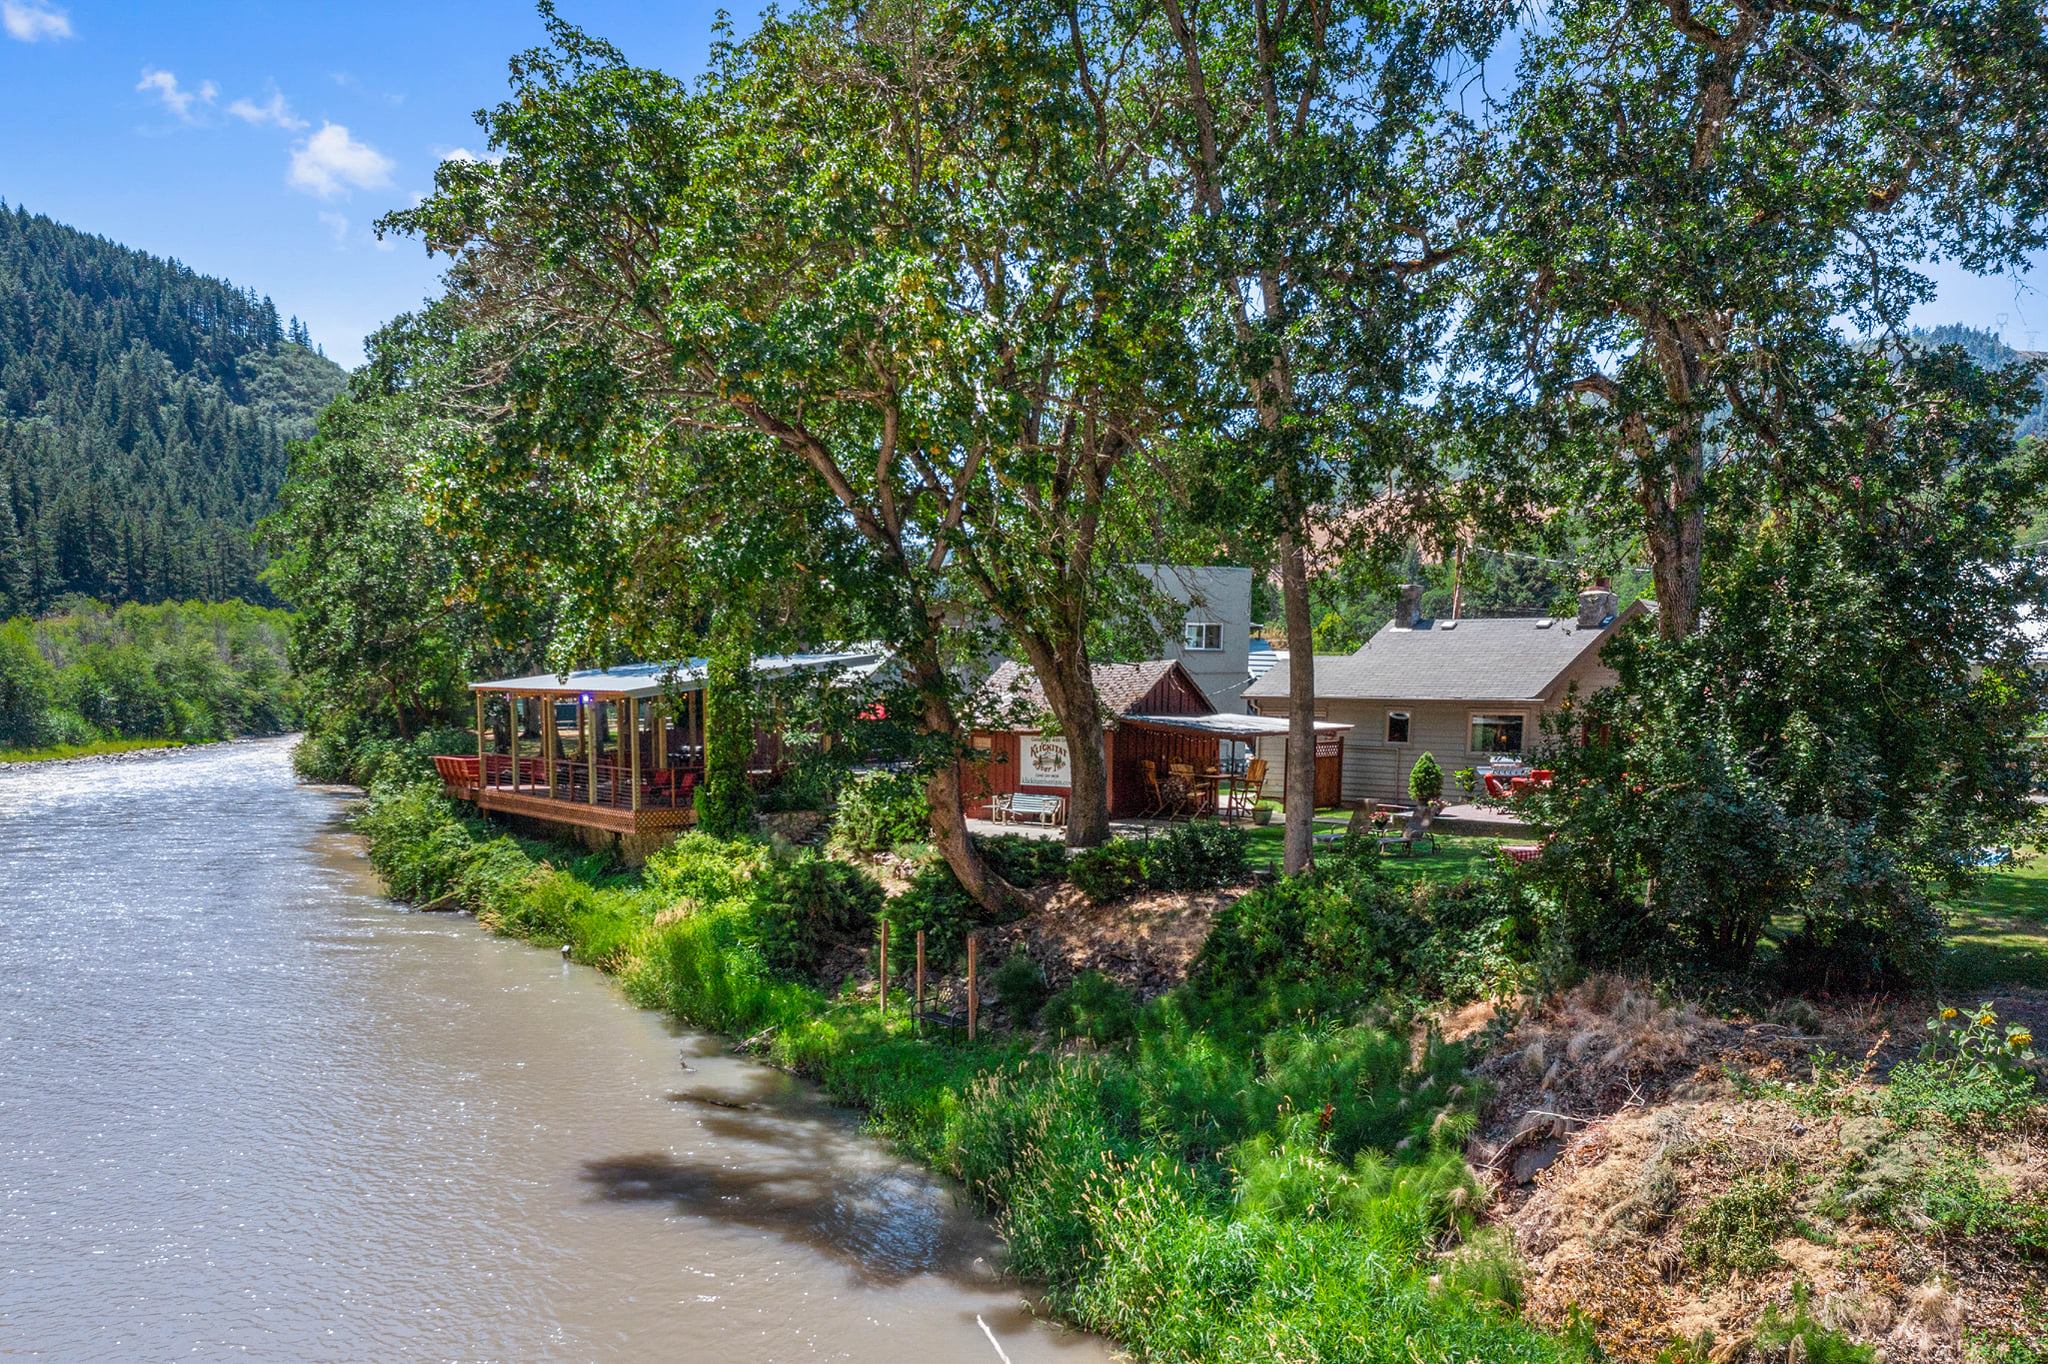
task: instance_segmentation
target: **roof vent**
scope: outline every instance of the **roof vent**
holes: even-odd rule
[[[1555,623],[1554,618],[1544,617],[1536,620],[1535,627],[1539,630],[1546,630],[1551,628]]]
[[[1454,630],[1457,626],[1458,620],[1452,620],[1440,623],[1438,628],[1444,631]]]

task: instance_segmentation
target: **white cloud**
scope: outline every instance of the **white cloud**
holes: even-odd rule
[[[50,5],[46,0],[0,0],[0,24],[11,38],[31,44],[45,39],[60,40],[74,36],[67,10]]]
[[[238,98],[226,106],[227,113],[249,124],[258,126],[269,125],[289,131],[300,131],[310,125],[293,113],[281,92],[273,87],[268,100],[260,105],[247,98]]]
[[[390,186],[394,160],[352,136],[345,126],[325,121],[320,129],[293,150],[287,182],[292,186],[325,199],[346,193],[350,188],[372,189]]]
[[[138,92],[153,93],[158,96],[166,108],[180,120],[189,123],[197,121],[193,108],[196,103],[211,104],[219,92],[213,82],[204,80],[196,90],[185,90],[172,72],[158,68],[145,67],[135,88]]]

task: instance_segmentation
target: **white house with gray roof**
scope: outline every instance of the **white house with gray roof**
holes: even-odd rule
[[[1533,750],[1541,741],[1541,717],[1561,705],[1574,688],[1583,695],[1612,684],[1617,675],[1600,660],[1601,647],[1621,628],[1647,611],[1646,602],[1618,611],[1616,594],[1603,586],[1580,593],[1577,618],[1498,618],[1441,620],[1419,617],[1420,588],[1404,587],[1396,616],[1355,653],[1315,657],[1317,717],[1352,724],[1344,750],[1342,793],[1345,800],[1406,800],[1408,772],[1422,752],[1431,752],[1446,773]],[[1244,696],[1261,714],[1286,714],[1288,671],[1276,667],[1253,682]],[[1278,796],[1284,779],[1284,740],[1268,739],[1259,742],[1259,755],[1268,758],[1266,792]]]

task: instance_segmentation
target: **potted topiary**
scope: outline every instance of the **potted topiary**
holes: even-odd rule
[[[1479,784],[1478,774],[1474,768],[1466,767],[1457,770],[1453,775],[1453,780],[1469,802],[1474,798]]]
[[[1430,752],[1425,751],[1417,759],[1411,770],[1408,786],[1410,794],[1419,807],[1427,807],[1433,810],[1441,803],[1445,780],[1441,767]]]

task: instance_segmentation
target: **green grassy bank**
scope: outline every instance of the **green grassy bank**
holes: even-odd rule
[[[0,764],[29,763],[115,755],[130,752],[183,746],[183,741],[175,739],[99,739],[86,742],[57,744],[27,749],[0,749]]]
[[[615,976],[633,1001],[742,1039],[867,1113],[876,1132],[963,1184],[1007,1236],[1013,1272],[1041,1284],[1061,1318],[1111,1336],[1146,1359],[1240,1361],[1555,1361],[1587,1358],[1583,1345],[1546,1336],[1518,1319],[1514,1260],[1474,1227],[1478,1191],[1459,1154],[1475,1113],[1462,1050],[1435,1041],[1416,1053],[1400,1020],[1378,1012],[1385,980],[1340,966],[1392,956],[1400,890],[1360,895],[1358,886],[1292,881],[1256,891],[1223,915],[1189,983],[1145,1007],[1084,981],[1046,1005],[1066,1044],[1020,1029],[970,1045],[956,1036],[913,1036],[909,1020],[771,963],[792,960],[791,941],[861,901],[860,874],[810,855],[690,835],[631,874],[468,820],[432,784],[380,783],[358,820],[391,893],[416,904],[472,909],[492,930],[554,947]]]

